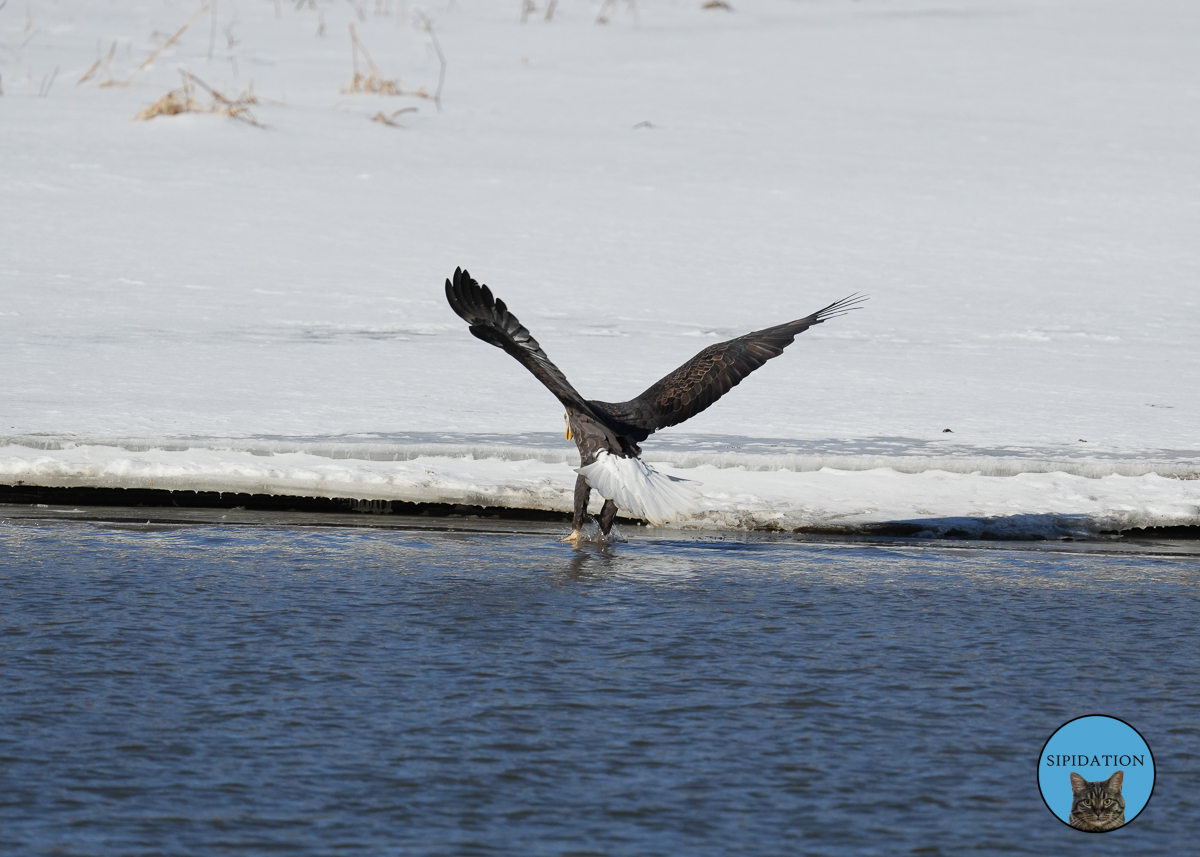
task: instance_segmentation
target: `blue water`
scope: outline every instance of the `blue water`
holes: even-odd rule
[[[8,855],[256,855],[260,854],[611,855],[1185,854],[1195,840],[1200,790],[1197,618],[1200,557],[798,542],[785,539],[675,539],[640,536],[608,548],[571,548],[545,532],[468,533],[257,526],[12,522],[0,523],[0,852]],[[1037,791],[1037,759],[1044,741],[1065,721],[1088,712],[1111,714],[1137,727],[1154,753],[1159,781],[1146,811],[1123,830],[1099,836],[1072,831],[1049,814]]]

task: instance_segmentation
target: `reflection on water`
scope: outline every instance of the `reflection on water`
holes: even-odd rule
[[[1195,753],[1197,558],[641,537],[611,547],[563,545],[547,535],[188,525],[11,522],[0,526],[0,711],[0,852],[18,854],[294,853],[819,855],[1009,853],[1185,854],[1194,829]],[[1143,732],[1155,753],[1160,778],[1155,797],[1137,822],[1103,840],[1068,830],[1045,810],[1037,791],[1036,758],[1044,740],[1066,719],[1097,711],[1124,718]]]

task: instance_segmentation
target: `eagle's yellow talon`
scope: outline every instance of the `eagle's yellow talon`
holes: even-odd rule
[[[582,537],[581,532],[579,529],[575,530],[569,535],[560,540],[563,542],[571,542],[573,543],[579,541]]]

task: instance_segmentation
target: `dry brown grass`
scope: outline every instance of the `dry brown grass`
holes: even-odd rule
[[[424,89],[412,90],[403,89],[398,80],[385,79],[356,33],[355,25],[350,22],[349,27],[352,46],[353,78],[351,82],[341,90],[345,94],[374,94],[390,96],[407,96],[423,98],[432,98]],[[365,63],[367,71],[363,72],[360,68],[359,57],[360,52]]]
[[[139,121],[147,121],[158,116],[194,113],[225,115],[259,127],[263,127],[249,110],[250,106],[258,103],[251,84],[248,90],[232,98],[211,87],[189,72],[180,70],[183,81],[183,86],[166,94],[153,104],[139,112],[134,118]],[[207,100],[200,95],[201,89],[208,95]]]

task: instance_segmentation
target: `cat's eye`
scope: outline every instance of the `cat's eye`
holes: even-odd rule
[[[1104,802],[1104,806],[1108,806],[1112,804],[1114,802],[1110,799],[1106,799]]]
[[[1081,802],[1083,806],[1091,806],[1093,802],[1089,799],[1088,799]]]

